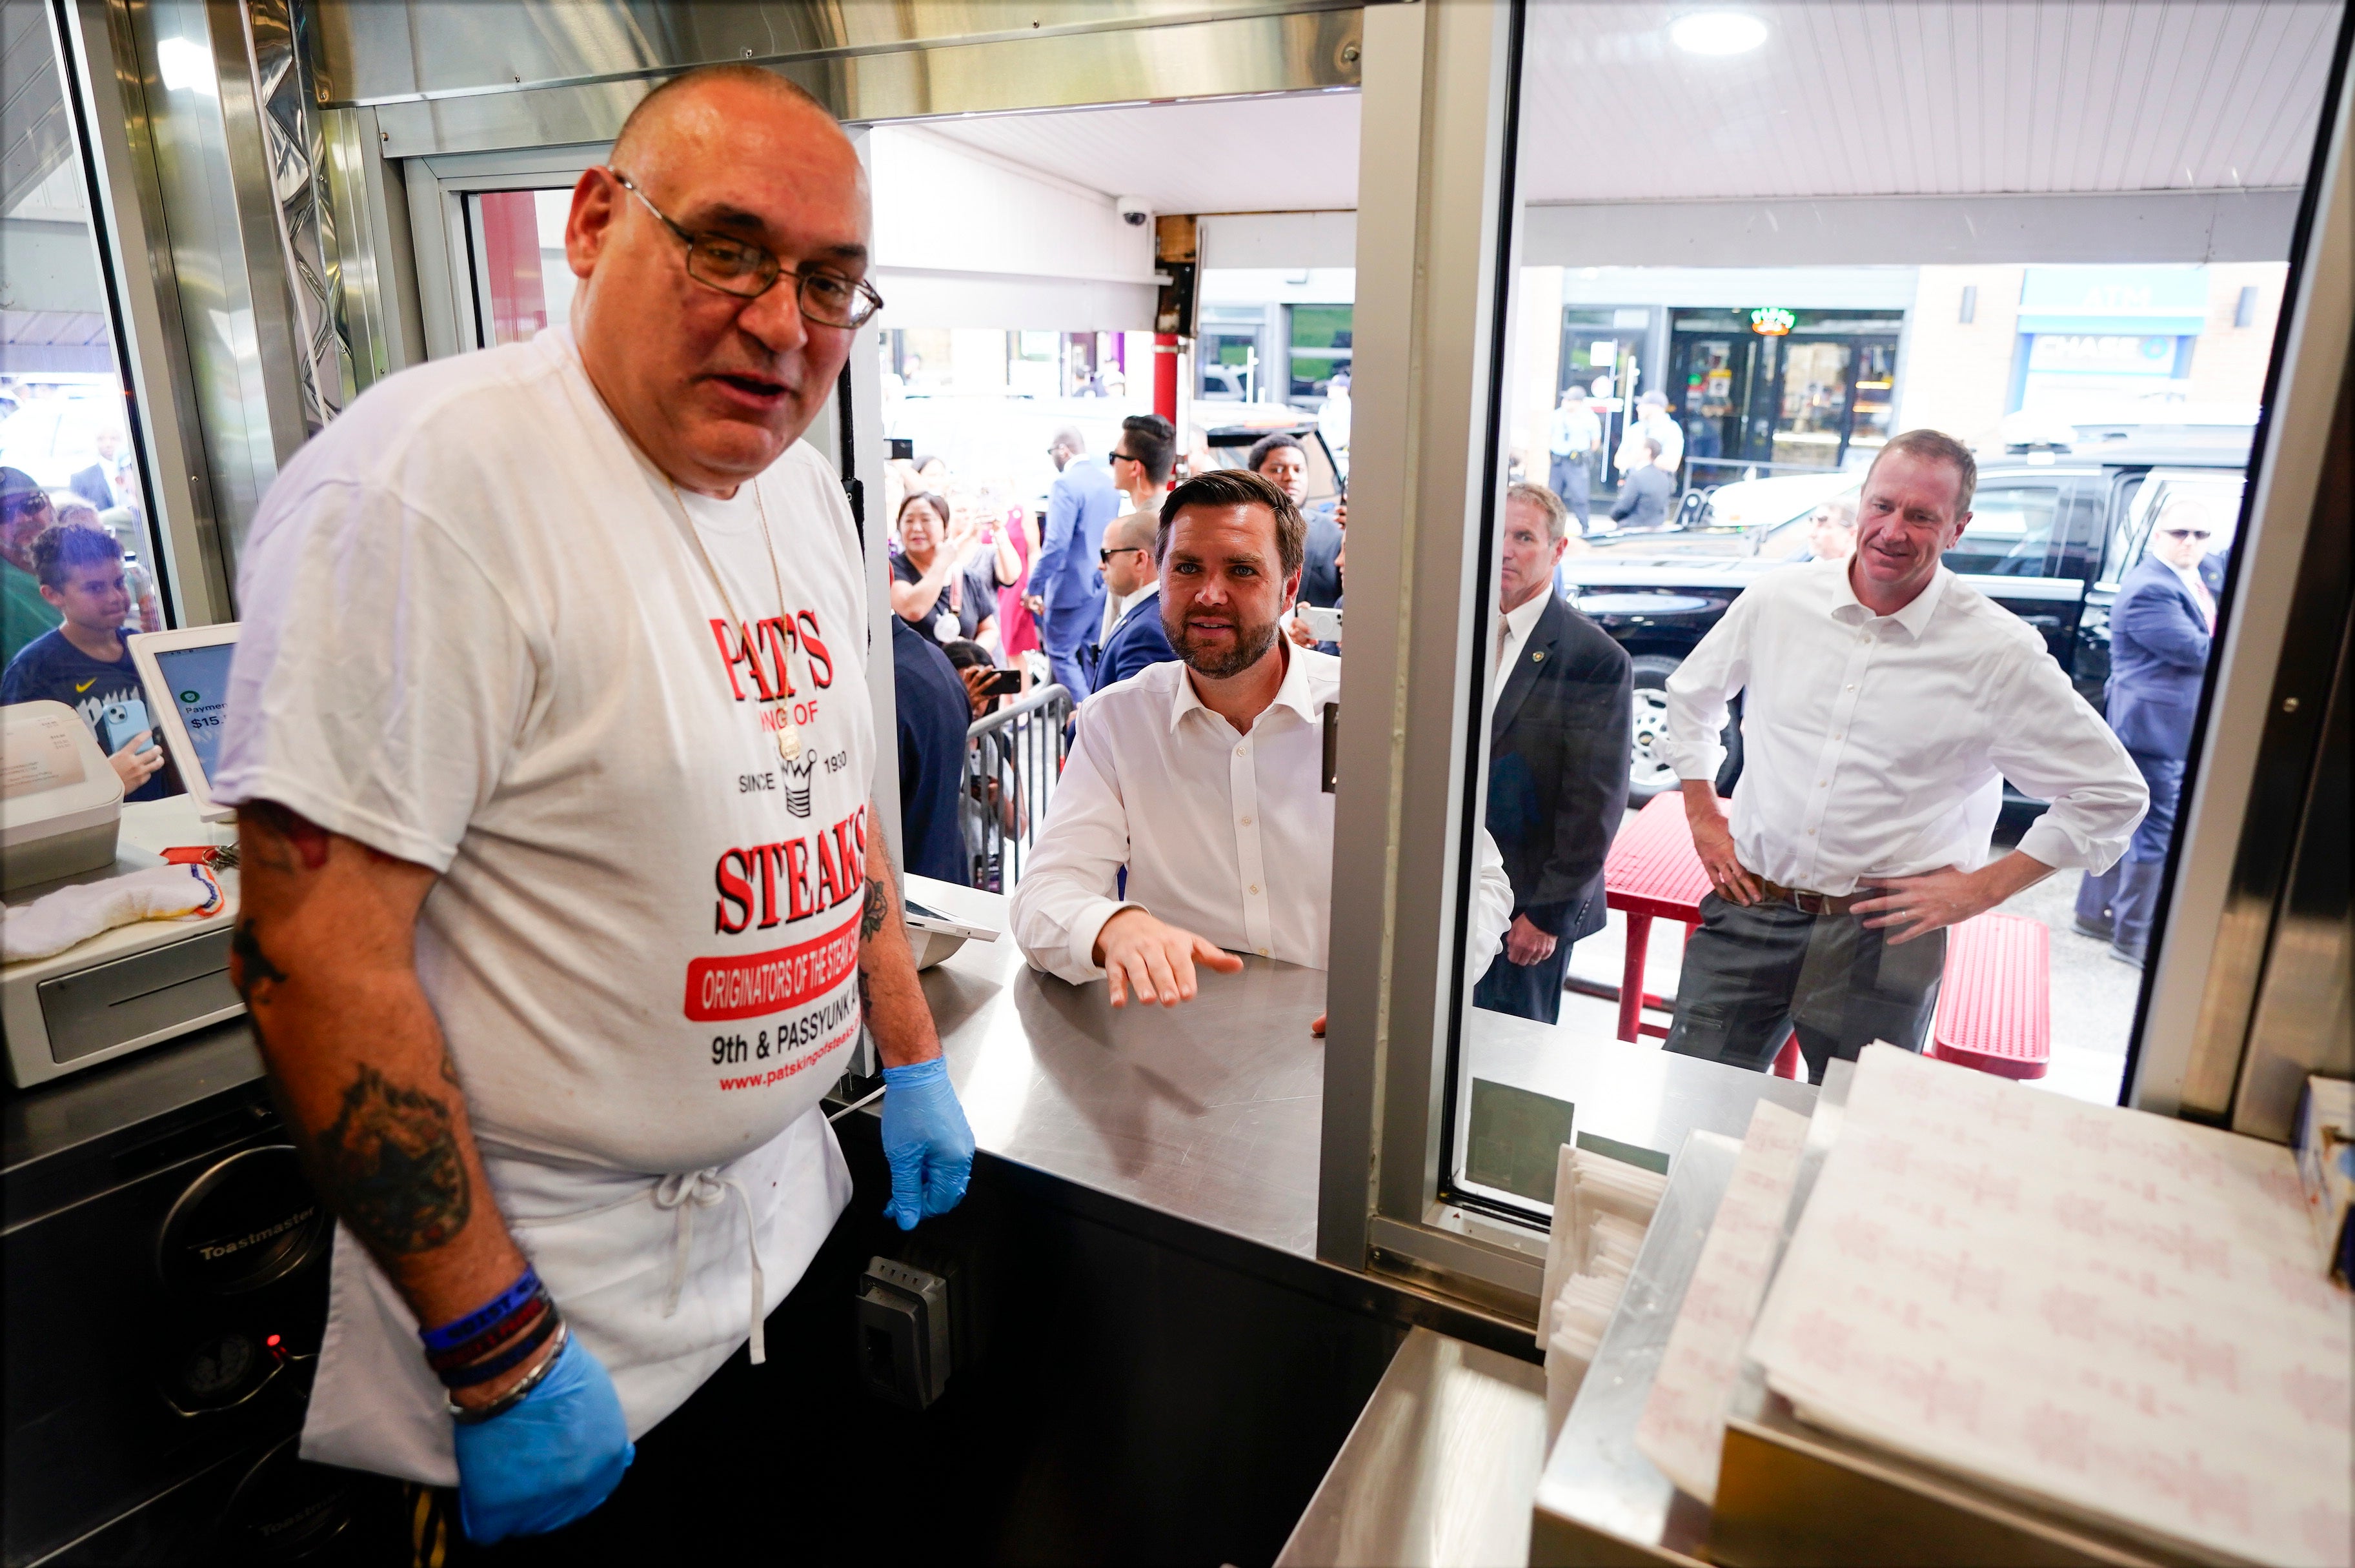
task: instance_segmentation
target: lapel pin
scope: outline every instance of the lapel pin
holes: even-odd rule
[[[1532,658],[1533,662],[1542,662],[1545,656],[1544,650],[1537,650],[1532,652]]]

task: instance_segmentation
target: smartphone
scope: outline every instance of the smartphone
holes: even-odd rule
[[[1329,608],[1309,605],[1302,608],[1297,613],[1307,627],[1312,637],[1318,642],[1338,643],[1342,640],[1343,611],[1338,607]]]
[[[153,731],[144,701],[137,698],[131,698],[102,709],[100,717],[104,729],[103,749],[111,755],[142,731],[147,731],[147,743],[139,749],[142,755],[155,748]]]
[[[985,696],[1012,696],[1019,693],[1022,683],[1021,671],[1015,669],[1001,669],[994,671],[980,683],[980,693]]]

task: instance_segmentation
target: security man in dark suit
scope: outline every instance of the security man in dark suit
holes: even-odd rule
[[[1091,681],[1092,690],[1099,690],[1154,665],[1178,659],[1163,626],[1156,551],[1158,525],[1157,513],[1136,511],[1118,517],[1105,534],[1105,549],[1108,557],[1128,552],[1138,564],[1136,575],[1143,580],[1135,587],[1118,590],[1124,595],[1136,593],[1103,641]],[[1114,582],[1114,563],[1108,560],[1105,569],[1108,590]]]
[[[1518,483],[1508,492],[1499,573],[1500,621],[1489,651],[1495,671],[1487,826],[1502,854],[1512,886],[1516,911],[1504,947],[1475,987],[1475,1006],[1550,1023],[1557,1021],[1568,958],[1574,941],[1603,928],[1605,915],[1604,861],[1625,809],[1631,739],[1632,689],[1630,657],[1611,637],[1554,592],[1554,571],[1569,538],[1569,513],[1561,501],[1543,486]]]
[[[1307,523],[1305,560],[1297,600],[1320,608],[1333,608],[1340,603],[1344,593],[1341,558],[1345,539],[1346,504],[1312,507],[1308,501],[1308,458],[1300,442],[1289,433],[1276,432],[1262,438],[1250,449],[1245,466],[1285,489]]]
[[[2106,690],[2106,720],[2147,780],[2151,803],[2124,857],[2107,879],[2088,879],[2078,900],[2077,926],[2091,935],[2101,932],[2103,903],[2107,902],[2112,955],[2139,968],[2144,962],[2166,856],[2173,835],[2198,700],[2209,661],[2217,603],[2201,568],[2215,528],[2212,511],[2202,500],[2180,495],[2163,504],[2144,558],[2126,575],[2111,612],[2111,671]]]

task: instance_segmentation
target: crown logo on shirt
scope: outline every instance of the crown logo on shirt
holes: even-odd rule
[[[783,792],[784,803],[789,813],[794,816],[808,817],[812,811],[811,777],[815,760],[815,755],[805,753],[800,760],[783,763],[781,769],[784,783]]]

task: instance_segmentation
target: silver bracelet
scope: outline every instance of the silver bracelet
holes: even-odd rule
[[[487,1406],[477,1408],[463,1407],[445,1397],[445,1409],[453,1421],[461,1425],[479,1424],[493,1419],[522,1402],[547,1376],[557,1361],[569,1338],[569,1323],[559,1320],[549,1341],[548,1353],[530,1371]]]

